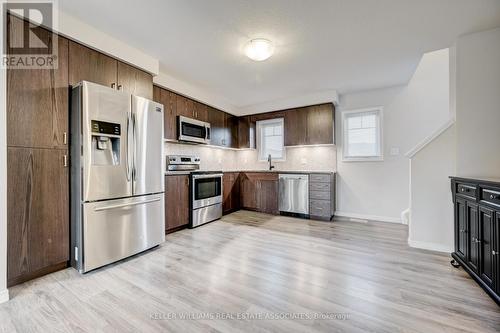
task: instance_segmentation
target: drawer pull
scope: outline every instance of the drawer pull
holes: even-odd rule
[[[461,188],[461,191],[464,192],[465,192],[465,188]]]
[[[496,199],[496,196],[492,194],[490,195],[490,199]]]

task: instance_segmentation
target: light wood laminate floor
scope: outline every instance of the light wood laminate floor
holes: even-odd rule
[[[407,243],[407,226],[389,223],[319,222],[240,211],[194,230],[184,230],[167,236],[167,242],[157,249],[82,276],[72,269],[67,269],[9,289],[12,300],[0,306],[0,332],[153,332],[157,331],[186,332],[422,332],[497,332],[500,328],[500,312],[498,307],[463,270],[450,267],[448,255],[408,248]],[[196,319],[186,319],[181,316],[201,316]],[[314,319],[315,314],[329,316]],[[327,314],[339,314],[335,319]],[[220,317],[212,320],[203,319],[209,317]]]

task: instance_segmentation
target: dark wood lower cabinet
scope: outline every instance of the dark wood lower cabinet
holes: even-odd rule
[[[241,173],[241,188],[240,192],[241,202],[241,207],[247,209],[272,214],[278,214],[278,173],[250,172]]]
[[[11,286],[64,267],[69,259],[69,188],[68,168],[64,166],[64,161],[67,150],[57,149],[41,149],[8,147],[8,154],[7,208],[8,220],[7,238],[8,246],[8,285]]]
[[[229,173],[224,173],[223,178],[223,213],[228,214],[235,211],[240,209],[240,174],[237,172],[231,172]]]
[[[165,177],[165,225],[166,233],[172,232],[184,227],[187,227],[189,223],[189,175],[169,175]]]
[[[452,177],[451,184],[454,205],[455,231],[455,250],[452,254],[454,261],[464,268],[495,301],[500,304],[500,216],[500,183],[471,179]]]

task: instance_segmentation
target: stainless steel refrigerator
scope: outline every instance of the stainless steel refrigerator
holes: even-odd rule
[[[79,272],[84,273],[159,245],[165,240],[163,122],[163,106],[152,101],[94,83],[83,81],[72,90],[71,135],[71,263]]]

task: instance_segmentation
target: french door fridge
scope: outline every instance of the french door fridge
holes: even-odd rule
[[[164,194],[163,106],[155,102],[91,82],[83,81],[72,90],[71,135],[71,238],[72,242],[71,265],[83,273],[122,259],[159,245],[165,240]]]

